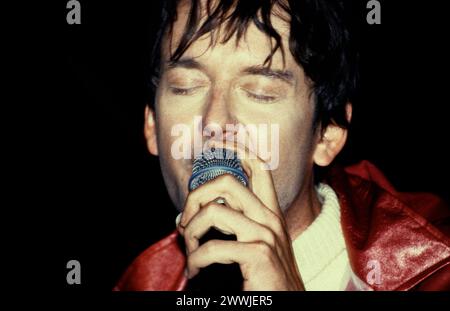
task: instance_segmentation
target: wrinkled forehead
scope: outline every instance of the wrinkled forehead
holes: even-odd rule
[[[213,0],[183,0],[178,2],[175,15],[166,30],[162,46],[163,54],[166,60],[171,58],[179,47],[186,44],[186,38],[193,35],[193,43],[200,41],[207,41],[209,47],[213,47],[217,44],[222,44],[232,40],[238,45],[244,41],[249,32],[257,36],[261,43],[267,45],[269,55],[271,50],[276,44],[275,36],[279,36],[282,46],[275,52],[274,57],[279,57],[287,50],[290,31],[290,16],[286,9],[288,5],[281,1],[269,1],[263,0],[259,2],[244,0],[229,1]],[[261,29],[269,24],[275,32],[271,35]],[[258,26],[253,20],[257,20]]]

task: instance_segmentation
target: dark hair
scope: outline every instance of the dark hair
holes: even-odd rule
[[[344,7],[343,0],[205,0],[203,8],[201,0],[185,0],[190,2],[190,11],[185,30],[177,47],[170,57],[171,62],[178,60],[193,42],[205,34],[214,32],[219,26],[223,25],[225,30],[222,42],[225,43],[235,35],[238,42],[244,34],[250,23],[252,23],[275,42],[264,64],[270,66],[272,57],[279,48],[284,53],[281,37],[272,25],[271,20],[272,9],[276,6],[281,13],[280,17],[290,24],[289,50],[298,64],[302,67],[306,75],[312,84],[316,108],[315,113],[314,127],[321,125],[324,129],[328,124],[333,123],[344,128],[348,127],[345,108],[346,101],[351,101],[356,87],[358,54],[350,37]],[[152,67],[153,71],[152,80],[152,96],[156,88],[160,74],[161,58],[161,45],[165,35],[171,35],[174,21],[177,17],[177,7],[181,0],[167,0],[162,4],[161,19],[161,26],[157,34],[152,57]],[[201,10],[206,10],[207,16],[203,23],[199,23]],[[211,45],[216,44],[213,40],[211,35]],[[285,15],[289,17],[287,21]]]

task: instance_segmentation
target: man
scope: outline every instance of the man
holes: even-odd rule
[[[441,201],[432,195],[398,194],[375,167],[366,161],[345,170],[334,166],[322,183],[314,173],[314,167],[328,167],[346,143],[348,125],[352,116],[351,99],[355,84],[357,55],[354,51],[343,17],[343,8],[338,0],[258,1],[166,1],[162,13],[163,20],[154,54],[154,104],[145,111],[145,133],[149,151],[159,157],[165,183],[172,201],[181,214],[177,221],[177,231],[143,252],[131,265],[119,281],[114,290],[180,290],[205,267],[215,263],[227,264],[238,263],[243,277],[242,290],[371,290],[450,289],[450,244],[448,224],[449,211]],[[173,132],[180,124],[188,126],[190,135],[184,137],[183,142],[193,140],[196,134],[206,139],[209,147],[226,146],[241,155],[242,167],[249,179],[249,186],[245,187],[233,176],[224,174],[189,192],[187,185],[192,172],[192,149],[182,157],[174,154],[179,143]],[[228,125],[261,125],[277,125],[278,135],[265,138],[272,152],[263,154],[260,148],[251,148],[237,139],[239,129]],[[199,239],[212,227],[236,235],[237,241],[213,240],[200,245]],[[182,251],[177,241],[178,234],[184,238],[186,252]],[[249,141],[257,141],[249,128],[244,131]],[[209,125],[223,130],[211,131]],[[193,121],[200,116],[201,122]]]

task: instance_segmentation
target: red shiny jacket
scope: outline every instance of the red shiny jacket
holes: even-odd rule
[[[364,161],[358,164],[345,169],[333,167],[326,182],[337,192],[341,207],[341,221],[352,271],[356,278],[364,283],[371,268],[367,262],[377,260],[380,264],[380,281],[373,284],[364,284],[367,288],[375,290],[450,290],[450,209],[436,196],[424,193],[400,193],[395,190],[378,169],[368,162]],[[188,280],[184,277],[185,256],[177,244],[177,233],[175,232],[147,249],[129,266],[113,290],[183,290]]]

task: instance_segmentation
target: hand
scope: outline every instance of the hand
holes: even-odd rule
[[[188,277],[192,278],[198,273],[200,269],[214,263],[230,264],[235,262],[239,264],[244,279],[243,290],[305,290],[297,268],[289,236],[287,232],[282,212],[279,207],[270,171],[262,169],[264,162],[255,156],[249,158],[250,152],[236,145],[234,150],[245,153],[245,157],[241,159],[242,165],[249,178],[249,188],[245,187],[233,176],[226,174],[210,181],[189,193],[178,229],[185,239],[187,254]],[[210,240],[199,247],[199,239],[213,227],[225,233],[236,235],[238,241]],[[217,198],[225,199],[225,205],[216,203]]]

